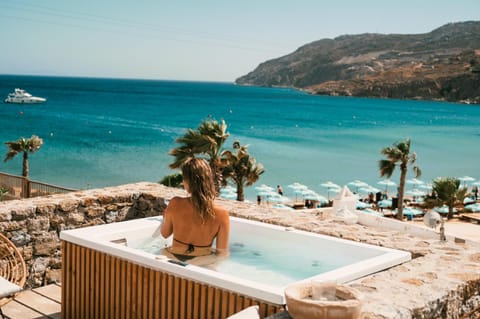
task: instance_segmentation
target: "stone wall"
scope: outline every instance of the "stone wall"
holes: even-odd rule
[[[300,211],[275,210],[267,206],[223,200],[218,200],[235,216],[300,229],[366,243],[408,251],[412,253],[413,260],[384,271],[361,278],[351,283],[362,295],[362,319],[443,318],[447,319],[480,318],[480,250],[478,244],[453,239],[449,236],[447,242],[439,241],[438,236],[426,237],[413,234],[407,226],[392,229],[384,224],[358,224],[348,225],[330,218],[328,210],[319,209]],[[166,206],[166,201],[175,195],[186,195],[182,190],[167,188],[155,183],[138,183],[129,185],[21,200],[0,202],[0,230],[16,244],[24,254],[29,270],[28,286],[33,287],[61,280],[61,255],[59,233],[63,230],[161,214]]]
[[[141,184],[95,190],[91,190],[19,200],[13,200],[0,202],[0,231],[8,237],[22,252],[27,265],[28,272],[27,287],[36,287],[55,282],[59,282],[61,278],[61,244],[59,238],[60,231],[64,230],[151,216],[160,214],[166,206],[164,198],[183,191],[165,188],[155,184],[139,183]]]

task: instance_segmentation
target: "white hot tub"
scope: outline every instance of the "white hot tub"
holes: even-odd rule
[[[230,256],[216,265],[207,268],[188,264],[181,265],[173,263],[165,258],[158,258],[160,249],[170,244],[171,238],[163,239],[159,233],[159,227],[162,220],[161,216],[89,227],[61,232],[60,238],[64,241],[69,242],[127,260],[156,270],[174,274],[180,277],[212,285],[273,304],[281,305],[285,304],[284,289],[289,284],[304,280],[334,281],[338,283],[348,282],[410,260],[411,256],[409,252],[402,251],[350,241],[303,231],[232,217],[231,221]]]

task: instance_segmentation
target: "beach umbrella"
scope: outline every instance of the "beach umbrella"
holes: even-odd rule
[[[274,189],[274,188],[264,184],[263,184],[259,186],[256,186],[254,189],[259,192],[264,191],[273,191]]]
[[[342,188],[339,185],[334,183],[330,181],[320,184],[322,187],[329,188]]]
[[[380,191],[379,189],[372,186],[367,185],[367,187],[362,187],[358,190],[360,191],[358,192],[367,193],[365,194],[374,193],[374,194]]]
[[[225,193],[236,192],[236,188],[233,187],[229,185],[226,186],[220,189],[220,193]]]
[[[420,185],[424,184],[424,182],[420,180],[417,179],[417,178],[414,178],[407,180],[406,183],[414,186],[412,187],[415,188]]]
[[[388,192],[388,188],[389,186],[393,187],[397,185],[397,184],[389,179],[386,179],[379,181],[377,184],[385,186],[385,191]]]
[[[341,188],[338,184],[336,184],[330,181],[320,184],[323,187],[327,188],[327,195],[329,201],[329,199],[330,191],[334,192],[338,192],[342,189]]]
[[[413,190],[409,190],[404,193],[407,195],[416,197],[419,196],[425,196],[426,194],[425,192],[417,189],[411,189]]]
[[[354,181],[348,183],[348,185],[356,188],[356,192],[358,192],[358,189],[362,187],[367,187],[368,185],[368,184],[362,181],[358,180],[354,180]]]
[[[416,216],[420,216],[424,214],[424,212],[416,208],[410,207],[404,207],[403,210],[403,214],[411,217]],[[397,212],[397,209],[395,209],[395,212]]]
[[[305,185],[301,184],[297,182],[292,183],[294,184],[290,184],[286,187],[288,187],[294,190],[299,190],[303,189],[304,190],[309,188]]]
[[[472,204],[465,206],[465,209],[469,211],[476,212],[480,212],[480,203],[476,203]]]
[[[304,196],[305,201],[306,200],[310,200],[315,201],[322,203],[328,203],[329,200],[326,200],[328,199],[320,195],[315,193],[311,193]]]
[[[471,182],[475,181],[475,178],[468,176],[464,176],[462,177],[458,177],[458,181],[459,179],[462,183],[463,181],[463,183],[466,188],[466,184]]]
[[[443,205],[443,206],[435,208],[434,209],[436,212],[444,214],[447,214],[449,209],[447,205]],[[453,208],[453,211],[454,213],[458,211],[457,210],[456,208]]]
[[[361,201],[357,201],[356,206],[357,209],[361,209],[372,208],[372,204],[366,203]]]
[[[470,197],[466,197],[463,201],[464,205],[465,204],[475,203],[476,202],[475,198]]]
[[[267,202],[284,203],[289,202],[290,200],[289,198],[276,193],[266,197]]]
[[[390,199],[385,199],[383,200],[382,200],[377,203],[378,207],[383,208],[388,208],[392,207],[392,200]]]
[[[432,184],[428,183],[425,183],[420,185],[419,184],[418,188],[421,189],[428,191],[431,191],[433,188]]]
[[[270,190],[260,190],[259,192],[258,190],[256,194],[259,196],[265,197],[270,196],[278,194]]]
[[[465,183],[466,182],[471,182],[475,181],[475,178],[468,176],[464,176],[462,177],[458,177],[459,180]]]
[[[220,193],[220,197],[224,199],[235,199],[237,198],[237,194],[233,192],[222,192],[224,193]]]

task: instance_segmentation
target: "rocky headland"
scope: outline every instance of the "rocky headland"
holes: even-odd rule
[[[304,45],[291,54],[262,63],[253,71],[237,79],[236,84],[275,87],[289,87],[307,91],[313,94],[389,98],[437,100],[480,104],[480,20],[447,24],[426,34],[371,34],[345,35],[332,39],[324,39]]]

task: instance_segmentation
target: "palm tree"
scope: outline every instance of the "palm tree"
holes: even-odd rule
[[[36,135],[32,135],[30,139],[21,138],[16,141],[5,142],[8,148],[8,151],[4,160],[6,162],[12,159],[19,153],[23,153],[23,157],[22,176],[28,178],[29,173],[28,156],[29,153],[33,153],[41,148],[42,143],[43,145],[43,140]]]
[[[244,187],[253,185],[261,177],[259,176],[265,172],[262,164],[256,162],[255,158],[251,157],[248,151],[248,145],[241,146],[239,141],[235,141],[233,144],[233,148],[236,152],[225,150],[222,154],[223,178],[223,183],[225,186],[227,178],[233,180],[237,187],[237,201],[244,201],[245,198],[244,193]]]
[[[195,157],[199,154],[206,156],[214,173],[216,177],[215,180],[217,191],[219,191],[222,176],[221,171],[221,154],[223,145],[229,136],[227,132],[227,126],[224,120],[220,122],[213,119],[207,119],[202,122],[196,130],[188,129],[184,136],[176,139],[176,143],[183,144],[179,147],[173,149],[168,153],[175,158],[173,163],[168,166],[173,169],[181,167],[186,160]]]
[[[23,197],[30,197],[30,190],[28,186],[29,167],[28,160],[28,154],[31,153],[33,154],[35,151],[39,150],[42,144],[43,144],[43,140],[36,135],[32,135],[30,139],[26,139],[22,137],[16,141],[5,142],[8,148],[8,151],[4,160],[6,162],[12,159],[19,153],[23,153],[22,175],[24,178],[22,182],[22,191]]]
[[[435,204],[439,205],[444,204],[448,206],[449,208],[447,219],[453,218],[453,209],[456,204],[462,203],[466,196],[468,191],[466,187],[461,187],[461,183],[459,179],[450,177],[446,177],[444,178],[439,178],[434,180],[432,186],[432,191],[436,196]]]
[[[403,202],[406,178],[409,163],[412,166],[415,162],[417,157],[415,153],[411,153],[410,148],[411,142],[409,138],[404,141],[400,141],[393,144],[392,146],[383,148],[381,152],[386,158],[379,161],[380,176],[390,178],[394,171],[396,166],[398,165],[400,169],[400,179],[398,191],[397,219],[403,220]],[[416,178],[421,177],[421,169],[417,166],[413,166],[412,168]]]
[[[164,176],[158,183],[169,187],[181,188],[182,187],[183,177],[181,173],[175,173],[173,174]]]

